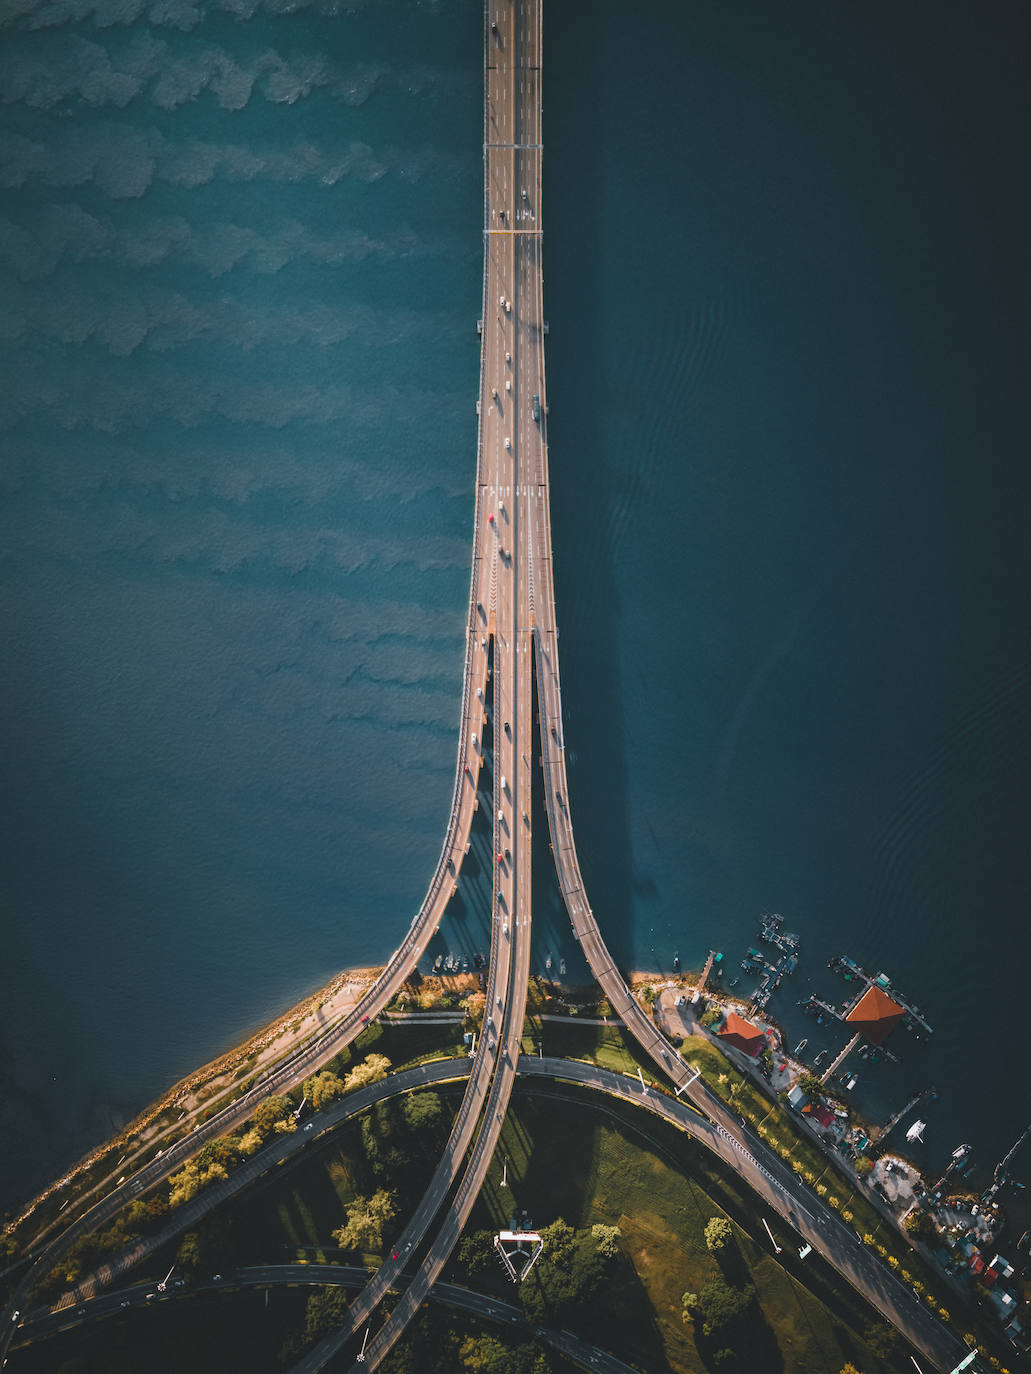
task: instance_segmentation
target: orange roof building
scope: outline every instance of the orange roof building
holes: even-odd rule
[[[847,1014],[845,1020],[874,1044],[881,1045],[904,1017],[904,1010],[876,985],[871,985]]]
[[[763,1047],[764,1035],[757,1027],[731,1010],[727,1015],[724,1026],[717,1032],[720,1038],[733,1047],[752,1058],[757,1057]]]

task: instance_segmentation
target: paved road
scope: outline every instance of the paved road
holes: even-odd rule
[[[494,834],[495,874],[487,1015],[465,1099],[442,1162],[392,1257],[352,1305],[346,1323],[299,1362],[291,1374],[314,1374],[339,1352],[393,1284],[408,1257],[417,1250],[456,1179],[479,1118],[479,1131],[456,1193],[427,1252],[388,1321],[364,1353],[364,1369],[375,1369],[404,1331],[446,1263],[478,1195],[499,1138],[515,1078],[528,987],[531,931],[532,767],[532,510],[539,495],[544,437],[533,411],[545,395],[539,223],[541,175],[540,0],[493,0],[485,6],[484,137],[484,286],[481,347],[478,537],[493,549],[492,595],[488,615],[494,654]]]
[[[524,1078],[565,1081],[625,1100],[676,1126],[716,1153],[763,1199],[791,1230],[777,1237],[782,1245],[793,1244],[792,1233],[815,1247],[841,1276],[906,1335],[936,1369],[950,1370],[964,1351],[952,1333],[861,1243],[856,1235],[752,1133],[744,1145],[685,1102],[648,1086],[643,1092],[637,1080],[578,1061],[521,1056],[517,1070]],[[463,1057],[421,1065],[354,1093],[312,1118],[312,1130],[278,1138],[234,1172],[226,1182],[206,1191],[180,1210],[158,1236],[119,1259],[54,1308],[31,1314],[30,1320],[53,1314],[64,1320],[90,1299],[144,1258],[196,1223],[201,1217],[272,1170],[328,1130],[380,1100],[396,1094],[468,1077],[473,1060]]]
[[[366,1353],[365,1368],[375,1368],[426,1295],[460,1234],[493,1155],[514,1079],[529,969],[531,843],[531,661],[536,666],[546,802],[559,881],[575,934],[614,1009],[654,1061],[710,1119],[714,1133],[758,1178],[777,1181],[740,1124],[689,1070],[632,997],[609,954],[585,892],[575,847],[568,801],[551,543],[547,448],[541,229],[541,0],[488,0],[485,7],[484,240],[480,415],[471,590],[456,782],[445,844],[422,909],[379,980],[345,1021],[269,1075],[248,1097],[228,1108],[111,1194],[53,1242],[33,1265],[0,1321],[0,1357],[12,1334],[11,1309],[80,1233],[99,1224],[133,1196],[171,1172],[206,1140],[243,1122],[265,1094],[296,1081],[341,1048],[390,1000],[429,943],[453,889],[468,842],[480,765],[489,644],[494,644],[495,761],[493,825],[497,862],[487,1011],[497,1017],[497,1040],[482,1036],[457,1124],[433,1183],[405,1233],[397,1261],[389,1261],[354,1303],[355,1320],[372,1309],[426,1233],[459,1172],[485,1103],[479,1134],[451,1209],[391,1319]],[[350,1334],[350,1325],[327,1347],[296,1369],[317,1371]],[[842,1227],[832,1215],[819,1225]]]
[[[214,1293],[238,1291],[243,1288],[267,1288],[283,1286],[341,1286],[361,1289],[369,1278],[367,1270],[355,1266],[294,1264],[240,1268],[219,1280],[187,1289],[171,1288],[159,1294],[154,1284],[138,1284],[88,1301],[81,1309],[53,1313],[46,1311],[29,1314],[20,1333],[30,1340],[46,1339],[90,1321],[195,1293]],[[504,1327],[518,1337],[528,1338],[535,1332],[537,1339],[566,1355],[585,1368],[605,1374],[639,1374],[636,1368],[563,1330],[538,1327],[531,1329],[521,1308],[455,1284],[437,1283],[429,1296],[431,1300]]]

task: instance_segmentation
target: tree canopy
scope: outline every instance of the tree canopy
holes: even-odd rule
[[[718,1254],[726,1249],[733,1241],[734,1237],[733,1228],[727,1217],[715,1216],[708,1221],[704,1229],[704,1235],[707,1248],[714,1254]]]
[[[535,1321],[560,1319],[590,1301],[597,1291],[607,1268],[618,1251],[612,1234],[617,1228],[603,1227],[599,1235],[594,1234],[593,1229],[575,1230],[560,1218],[540,1230],[544,1253],[519,1289],[520,1299],[528,1316]]]
[[[698,1294],[685,1294],[683,1300],[685,1310],[699,1323],[705,1338],[721,1337],[750,1311],[755,1300],[755,1289],[750,1285],[739,1288],[729,1283],[718,1274],[706,1284]]]
[[[355,1091],[359,1088],[378,1082],[385,1078],[391,1067],[391,1062],[386,1056],[376,1053],[371,1053],[349,1073],[345,1081],[345,1088],[347,1092]]]
[[[324,1070],[304,1082],[303,1091],[314,1111],[319,1111],[341,1096],[345,1090],[344,1080],[332,1070]]]
[[[363,1252],[377,1252],[383,1249],[385,1228],[397,1216],[396,1194],[380,1189],[368,1199],[358,1198],[347,1207],[347,1223],[331,1233],[341,1249]]]

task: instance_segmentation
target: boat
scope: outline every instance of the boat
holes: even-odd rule
[[[559,962],[559,973],[561,976],[565,976],[567,971],[566,967],[566,963],[563,957]]]
[[[674,972],[679,972],[681,967],[679,954],[675,952],[673,960],[673,968]]]
[[[739,985],[740,979],[739,977],[735,976],[728,985],[729,989],[733,989]]]
[[[545,965],[546,971],[550,971],[552,969],[553,961],[553,957],[550,951],[546,959]]]
[[[443,955],[438,954],[433,965],[433,973],[439,973],[442,967],[443,961]]]

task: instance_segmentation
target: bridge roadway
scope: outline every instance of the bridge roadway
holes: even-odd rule
[[[495,805],[493,819],[495,859],[490,971],[484,1024],[470,1082],[448,1146],[429,1187],[393,1253],[350,1307],[346,1321],[295,1366],[291,1374],[314,1374],[336,1355],[396,1281],[408,1256],[417,1249],[454,1184],[479,1120],[479,1131],[458,1189],[424,1258],[386,1324],[364,1352],[364,1369],[375,1369],[401,1335],[447,1261],[479,1193],[499,1137],[515,1077],[528,988],[531,927],[532,621],[531,512],[541,469],[543,433],[534,418],[534,396],[544,397],[544,366],[539,211],[541,191],[541,0],[489,0],[484,9],[484,274],[480,384],[480,467],[485,483],[478,491],[477,538],[494,545],[493,600],[489,609],[494,648]]]
[[[280,1287],[339,1287],[360,1288],[367,1282],[368,1272],[356,1266],[305,1263],[250,1266],[236,1269],[219,1280],[186,1289],[171,1288],[159,1296],[151,1283],[139,1284],[111,1292],[88,1303],[81,1316],[64,1311],[55,1313],[46,1311],[29,1314],[20,1332],[28,1341],[45,1339],[83,1324],[118,1315],[124,1310],[148,1306],[148,1295],[155,1305],[188,1299],[195,1294],[232,1293],[245,1289],[266,1289]],[[568,1356],[574,1363],[599,1374],[639,1374],[638,1369],[565,1330],[540,1327],[530,1328],[522,1308],[457,1284],[437,1283],[429,1297],[437,1303],[499,1325],[515,1335],[527,1337],[535,1331],[538,1341]]]
[[[484,262],[479,439],[471,590],[458,764],[447,838],[422,909],[379,980],[342,1024],[275,1071],[245,1099],[225,1110],[86,1214],[91,1227],[178,1165],[207,1139],[245,1120],[262,1096],[297,1079],[344,1046],[401,986],[439,924],[468,842],[482,752],[483,694],[486,688],[488,631],[494,640],[496,874],[487,1016],[500,1011],[497,1060],[482,1036],[459,1119],[433,1183],[400,1243],[399,1259],[385,1264],[351,1309],[355,1318],[294,1372],[320,1369],[396,1279],[405,1256],[417,1247],[456,1179],[486,1096],[482,1126],[454,1203],[415,1278],[380,1334],[366,1352],[366,1368],[375,1368],[401,1333],[444,1264],[478,1193],[495,1147],[514,1079],[529,974],[531,841],[531,657],[536,666],[545,793],[559,882],[575,934],[616,1013],[657,1064],[740,1150],[746,1149],[741,1125],[690,1071],[631,995],[604,943],[583,886],[568,805],[551,543],[547,450],[541,231],[541,0],[488,0],[485,7]],[[18,1289],[26,1292],[80,1232],[73,1225],[43,1253]],[[0,1336],[0,1358],[11,1335],[9,1322]]]
[[[561,1092],[553,1083],[568,1083],[630,1103],[676,1127],[719,1156],[802,1241],[809,1243],[875,1308],[900,1329],[931,1364],[944,1371],[955,1367],[964,1351],[954,1335],[861,1242],[855,1233],[749,1129],[744,1146],[686,1103],[648,1086],[642,1091],[637,1079],[577,1061],[521,1056],[516,1067],[520,1077],[538,1082],[538,1091]],[[465,1057],[420,1065],[349,1095],[311,1118],[312,1134],[299,1132],[272,1140],[258,1155],[240,1165],[226,1181],[207,1190],[177,1212],[162,1231],[112,1262],[97,1279],[83,1284],[53,1307],[28,1313],[24,1320],[30,1331],[63,1330],[110,1308],[110,1295],[100,1298],[101,1288],[199,1222],[206,1215],[290,1159],[316,1139],[367,1109],[373,1102],[469,1077],[473,1062]]]

